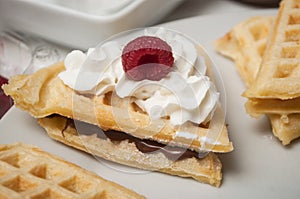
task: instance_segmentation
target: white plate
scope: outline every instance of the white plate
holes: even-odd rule
[[[221,187],[217,188],[188,179],[152,172],[139,172],[104,161],[99,162],[91,156],[51,140],[42,128],[38,126],[35,120],[27,114],[15,108],[11,109],[0,122],[0,143],[9,143],[20,141],[36,145],[47,151],[60,156],[85,168],[93,171],[107,179],[114,181],[153,199],[160,198],[223,198],[227,199],[238,198],[299,198],[299,192],[300,176],[299,172],[300,158],[300,144],[298,140],[289,147],[282,146],[278,140],[273,137],[267,118],[254,119],[245,114],[244,105],[245,99],[240,96],[245,88],[236,71],[233,63],[214,52],[212,42],[217,38],[221,36],[235,24],[253,15],[265,15],[276,14],[275,10],[261,10],[259,11],[230,15],[197,17],[165,24],[164,26],[184,33],[192,37],[204,45],[216,63],[225,83],[227,111],[226,116],[231,139],[236,149],[231,153],[220,155],[223,165],[223,183]]]
[[[16,0],[0,0],[0,29],[1,27],[34,34],[46,39],[71,47],[86,49],[89,47],[97,45],[101,40],[105,39],[114,34],[124,30],[147,26],[156,23],[165,16],[183,0],[174,0],[161,2],[161,0],[125,0],[129,3],[117,3],[118,0],[103,0],[101,1],[89,0]],[[96,14],[96,12],[104,12],[105,10],[92,9],[93,7],[104,6],[96,2],[104,2],[104,1],[117,4],[114,11],[107,14]],[[107,9],[113,9],[113,7],[106,6]]]

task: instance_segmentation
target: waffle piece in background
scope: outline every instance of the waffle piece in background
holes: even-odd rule
[[[277,16],[269,36],[268,37],[267,45],[260,68],[259,72],[256,79],[252,85],[244,92],[243,96],[247,97],[246,109],[249,114],[254,116],[258,116],[262,114],[271,114],[276,116],[271,118],[279,118],[277,115],[281,115],[280,118],[283,124],[291,126],[290,132],[286,132],[291,136],[290,139],[282,139],[283,144],[288,144],[294,139],[300,136],[299,125],[293,123],[299,118],[300,84],[300,52],[300,2],[296,0],[282,0]],[[276,123],[272,122],[274,128]],[[278,131],[277,134],[281,135]]]
[[[5,145],[0,145],[0,198],[4,199],[13,198],[22,198],[26,199],[41,198],[66,198],[87,198],[94,199],[98,198],[117,199],[130,199],[134,198],[139,199],[146,198],[130,190],[110,181],[104,179],[97,175],[78,166],[73,164],[33,146],[20,143],[15,144]]]
[[[285,100],[294,99],[300,96],[300,38],[300,2],[297,0],[283,0],[280,5],[279,11],[271,33],[268,38],[267,46],[261,65],[260,70],[254,83],[245,91],[244,96],[250,99],[254,98],[263,99],[278,99]]]
[[[227,57],[235,61],[238,72],[242,79],[248,87],[253,83],[258,73],[262,58],[266,45],[266,40],[275,17],[271,16],[254,16],[238,24],[229,32],[221,38],[215,42],[215,47],[218,52]]]
[[[271,16],[254,16],[238,24],[229,32],[221,38],[216,41],[215,44],[216,50],[223,55],[233,60],[241,77],[247,86],[248,87],[253,84],[259,70],[266,46],[268,36],[273,24],[275,17]],[[278,106],[278,100],[273,100],[267,104],[263,103],[263,106],[259,106],[261,101],[255,101],[251,107],[253,107],[252,116],[258,116],[258,114],[263,114],[268,113],[267,115],[271,122],[274,135],[285,145],[289,143],[300,136],[300,114],[294,112],[296,107],[287,107],[291,105],[289,104]],[[275,108],[280,110],[275,111]],[[267,105],[268,107],[263,107]],[[268,111],[265,110],[269,108]]]

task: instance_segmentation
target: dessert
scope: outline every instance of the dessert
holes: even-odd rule
[[[0,145],[0,198],[82,198],[124,198],[134,198],[138,199],[145,198],[135,192],[110,181],[104,179],[99,176],[80,167],[44,151],[34,146],[28,145],[21,143],[14,143],[16,144]]]
[[[297,91],[297,88],[290,88],[298,84],[289,82],[290,87],[286,88],[283,84],[289,79],[293,79],[297,73],[297,58],[287,57],[280,57],[285,53],[292,52],[286,49],[297,47],[297,42],[292,40],[297,39],[297,25],[291,21],[296,19],[296,13],[299,8],[296,1],[283,1],[279,12],[274,30],[272,25],[275,20],[274,16],[255,16],[237,25],[227,34],[222,38],[218,39],[215,44],[217,50],[222,54],[233,59],[242,78],[249,89],[243,94],[249,98],[246,107],[247,112],[252,116],[257,117],[263,114],[267,114],[271,122],[274,135],[281,141],[283,145],[287,145],[293,140],[300,137],[300,129],[299,122],[300,116],[298,108],[300,98],[296,97],[289,99],[282,99],[276,90],[280,89],[283,93],[289,90]],[[280,81],[283,83],[279,88],[280,82],[275,90],[273,82],[278,82]],[[259,69],[268,62],[267,69],[261,70]],[[264,55],[268,39],[269,41],[267,51],[268,55]],[[268,77],[265,76],[268,72]],[[262,93],[266,94],[263,97]],[[271,72],[274,76],[272,77]]]
[[[221,183],[222,176],[221,172],[222,164],[214,152],[223,153],[233,151],[232,144],[229,139],[221,107],[218,101],[219,95],[210,79],[211,75],[210,70],[212,64],[203,50],[181,35],[161,28],[155,29],[150,28],[139,34],[132,33],[132,38],[124,43],[117,39],[106,42],[93,49],[89,49],[87,53],[75,50],[68,55],[64,62],[42,69],[31,75],[18,75],[9,80],[9,84],[3,86],[4,91],[14,99],[16,106],[27,111],[35,117],[39,118],[39,122],[47,131],[51,137],[66,144],[118,163],[149,170],[159,171],[184,177],[188,177],[217,186]],[[145,44],[145,39],[158,44],[153,46]]]

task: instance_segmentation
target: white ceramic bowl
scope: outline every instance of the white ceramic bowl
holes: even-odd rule
[[[0,0],[0,24],[2,29],[11,29],[33,34],[52,41],[71,47],[83,49],[94,46],[103,40],[112,35],[125,30],[140,27],[149,26],[156,23],[183,0],[174,0],[161,2],[161,0],[133,0],[110,14],[101,15],[97,15],[94,13],[84,12],[84,10],[74,9],[74,3],[70,8],[57,3],[53,0],[47,0],[43,1],[39,0]]]

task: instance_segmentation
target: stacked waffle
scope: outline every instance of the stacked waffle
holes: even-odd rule
[[[216,47],[219,52],[234,59],[241,77],[245,81],[248,88],[243,95],[248,98],[246,105],[247,112],[252,116],[257,117],[265,113],[269,117],[272,125],[274,135],[278,137],[285,146],[300,136],[300,116],[299,112],[300,92],[300,83],[299,79],[300,73],[300,45],[300,30],[299,26],[300,22],[300,5],[299,1],[293,0],[286,0],[281,2],[279,11],[273,25],[273,17],[253,17],[239,24],[229,33],[222,38],[216,41]]]
[[[29,198],[33,199],[46,198],[89,198],[93,199],[100,198],[144,198],[144,197],[115,183],[105,180],[93,173],[85,170],[75,165],[55,156],[45,152],[36,147],[19,143],[8,145],[0,145],[0,198],[6,199],[11,198]]]
[[[111,134],[116,134],[116,132],[131,132],[134,127],[139,126],[140,128],[133,132],[135,135],[134,140],[140,136],[141,141],[146,139],[151,136],[151,139],[162,140],[170,139],[169,142],[176,136],[176,130],[168,121],[162,120],[155,121],[151,126],[148,126],[149,119],[146,115],[139,112],[132,106],[128,106],[128,102],[118,98],[112,101],[119,101],[118,106],[112,107],[108,102],[112,102],[110,94],[92,98],[88,96],[80,95],[65,85],[56,75],[65,68],[61,62],[50,67],[42,69],[31,75],[21,75],[13,77],[8,85],[4,85],[4,89],[6,93],[11,95],[17,107],[27,111],[35,117],[39,118],[39,123],[47,132],[50,137],[54,139],[76,148],[109,160],[130,166],[150,170],[154,170],[184,177],[191,177],[199,181],[208,183],[218,187],[221,182],[222,176],[221,172],[222,166],[220,161],[215,153],[210,153],[202,158],[189,157],[182,160],[174,161],[160,153],[145,153],[138,149],[136,144],[129,137],[125,139],[103,139],[98,136],[103,133],[99,127],[103,129],[110,130],[114,130]],[[190,125],[181,130],[187,133],[190,132],[195,134],[190,140],[177,138],[177,146],[189,143],[191,148],[199,149],[202,143],[192,139],[194,137],[203,137],[203,141],[210,128]],[[229,141],[225,124],[221,124],[223,128],[221,135],[216,137],[218,139],[215,145],[211,146],[207,142],[207,146],[212,151],[228,151],[232,150],[232,145]],[[130,117],[126,118],[128,108]]]

